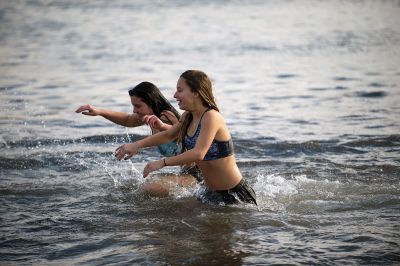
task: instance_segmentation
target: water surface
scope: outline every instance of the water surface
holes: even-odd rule
[[[149,265],[395,265],[399,262],[400,158],[400,108],[399,103],[400,63],[400,5],[397,1],[190,1],[49,1],[0,1],[0,224],[0,263],[8,265],[84,264]],[[143,80],[155,82],[176,107],[173,95],[177,79],[185,69],[202,69],[213,79],[215,97],[232,133],[239,168],[257,193],[259,205],[218,206],[196,200],[197,189],[175,188],[167,199],[151,198],[139,192],[142,182],[141,172],[148,161],[161,158],[156,149],[146,149],[129,161],[117,162],[112,153],[120,144],[140,139],[151,133],[149,128],[125,129],[99,117],[87,117],[73,113],[78,106],[89,103],[99,107],[128,112],[132,111],[127,90]],[[165,168],[165,172],[178,173],[179,168]]]

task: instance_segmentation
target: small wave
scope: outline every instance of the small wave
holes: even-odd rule
[[[321,91],[338,90],[347,90],[348,88],[349,87],[341,86],[337,86],[333,87],[312,87],[307,90],[313,91],[317,91],[317,92]]]
[[[5,196],[13,195],[14,196],[24,197],[28,196],[39,197],[45,197],[57,195],[69,195],[70,191],[66,188],[61,186],[50,186],[48,185],[44,186],[40,186],[40,184],[29,184],[26,183],[22,184],[13,184],[13,186],[4,187],[0,188],[0,195]]]
[[[361,139],[347,142],[341,144],[340,146],[347,147],[354,147],[352,148],[359,147],[396,147],[400,146],[400,135],[388,135],[390,136],[374,137],[365,137]]]
[[[12,159],[2,157],[4,158],[0,158],[0,169],[13,169],[17,170],[28,169],[35,169],[40,168],[44,166],[44,164],[42,161],[34,159],[24,158]]]
[[[44,168],[53,169],[57,171],[78,172],[92,168],[98,159],[104,161],[108,158],[112,157],[112,152],[101,153],[99,152],[73,152],[43,153],[33,156],[28,154],[26,155],[20,155],[16,158],[0,157],[0,169],[15,170],[33,170],[40,169]]]
[[[338,90],[348,90],[348,87],[342,86],[335,86],[335,89]]]
[[[276,75],[277,78],[280,79],[289,79],[298,77],[299,76],[295,74],[284,73]]]
[[[250,44],[246,45],[242,45],[240,49],[242,50],[249,51],[263,52],[276,51],[277,49],[277,48],[272,46],[268,46],[256,44]]]
[[[301,202],[306,205],[299,210],[302,211],[309,208],[310,204],[308,201],[335,201],[335,192],[341,185],[340,181],[316,180],[310,178],[305,175],[292,176],[291,178],[286,178],[278,174],[267,174],[269,175],[260,174],[256,176],[256,181],[253,187],[262,208],[266,207],[272,210],[286,210],[293,209],[293,205],[297,205]]]
[[[290,96],[265,96],[264,99],[269,100],[287,100],[295,98],[296,97]]]
[[[55,85],[49,84],[47,85],[43,85],[45,86],[36,87],[39,89],[43,89],[47,90],[48,89],[50,90],[60,88],[60,87],[59,85]]]
[[[354,147],[349,147],[339,144],[339,141],[335,140],[327,141],[320,141],[314,140],[303,142],[290,142],[286,141],[278,142],[268,142],[262,139],[248,140],[235,140],[235,150],[238,153],[242,153],[247,156],[251,158],[257,157],[272,156],[280,156],[284,157],[300,155],[304,154],[311,155],[319,153],[333,153],[337,154],[352,153],[360,154],[361,153],[365,153],[365,151],[359,150]]]
[[[294,124],[309,125],[319,125],[319,123],[317,122],[310,121],[299,119],[293,119],[289,120],[289,121]]]
[[[258,175],[256,178],[256,182],[254,186],[254,189],[257,195],[273,198],[287,196],[299,193],[295,184],[287,180],[283,177],[275,174],[265,176],[263,175]]]
[[[337,180],[316,180],[304,175],[293,176],[290,178],[284,177],[279,174],[273,174],[265,175],[261,174],[256,177],[256,181],[253,187],[256,193],[260,208],[267,208],[274,211],[281,211],[283,210],[298,213],[342,212],[351,210],[368,209],[378,209],[398,206],[399,202],[398,191],[397,185],[389,186],[378,183],[372,183],[368,184],[351,181],[341,182]]]
[[[332,79],[335,81],[351,81],[355,80],[354,78],[339,76],[335,77]]]
[[[360,91],[362,92],[358,92],[355,94],[359,97],[364,98],[381,98],[387,96],[387,93],[383,91],[374,91],[370,92]]]
[[[376,242],[380,242],[382,241],[378,238],[370,235],[360,235],[362,236],[357,236],[353,237],[343,240],[343,242],[356,243]]]
[[[320,87],[311,87],[313,88],[308,88],[308,90],[313,91],[326,91],[331,89],[332,88]]]
[[[114,135],[96,135],[84,137],[77,139],[34,139],[34,140],[27,138],[21,140],[15,141],[8,141],[7,143],[3,138],[2,142],[6,142],[7,144],[10,148],[23,147],[29,148],[29,147],[52,146],[64,146],[72,144],[89,143],[89,144],[102,143],[119,143],[130,142],[142,139],[145,136],[133,134],[126,135],[128,134],[116,134]]]
[[[22,87],[26,86],[24,85],[26,84],[13,84],[6,86],[2,86],[0,87],[0,91],[4,91],[16,89]]]
[[[377,82],[373,82],[368,85],[370,87],[374,87],[379,88],[387,86],[386,85],[382,83]]]
[[[130,165],[130,169],[128,170],[121,171],[117,172],[111,171],[111,169],[104,165],[100,164],[111,178],[112,178],[114,182],[114,186],[117,188],[124,189],[131,189],[138,185],[139,184],[143,183],[144,181],[142,173],[138,171],[136,167],[129,161],[128,162]]]

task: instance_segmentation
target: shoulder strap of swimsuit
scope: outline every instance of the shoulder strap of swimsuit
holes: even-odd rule
[[[205,110],[201,117],[199,121],[199,126],[201,123],[202,119],[206,112],[210,111],[212,109],[210,108],[209,108]]]
[[[204,115],[207,111],[211,110],[210,108],[206,110],[205,110],[203,114],[201,116],[196,128],[196,130],[193,136],[191,137],[194,137],[197,133],[198,135],[199,129],[201,126],[201,122]],[[186,136],[187,134],[188,126],[185,131],[186,132]]]

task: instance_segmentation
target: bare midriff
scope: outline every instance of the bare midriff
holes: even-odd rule
[[[227,157],[215,160],[207,161],[200,161],[196,162],[201,171],[203,175],[205,184],[209,189],[216,190],[225,190],[230,189],[236,186],[241,180],[242,176],[237,166],[234,155],[232,155]]]

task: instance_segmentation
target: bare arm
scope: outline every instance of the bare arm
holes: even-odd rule
[[[74,112],[78,113],[82,113],[83,115],[94,116],[99,116],[99,115],[116,124],[128,127],[135,127],[143,125],[145,123],[135,114],[131,114],[109,110],[103,109],[99,109],[91,105],[85,105],[80,107]]]
[[[125,159],[125,160],[130,158],[134,155],[138,153],[138,151],[142,148],[155,146],[166,143],[170,142],[177,138],[178,136],[181,125],[181,123],[177,123],[169,128],[169,129],[147,137],[138,141],[129,144],[125,144],[117,148],[115,152],[115,155],[118,160]]]

